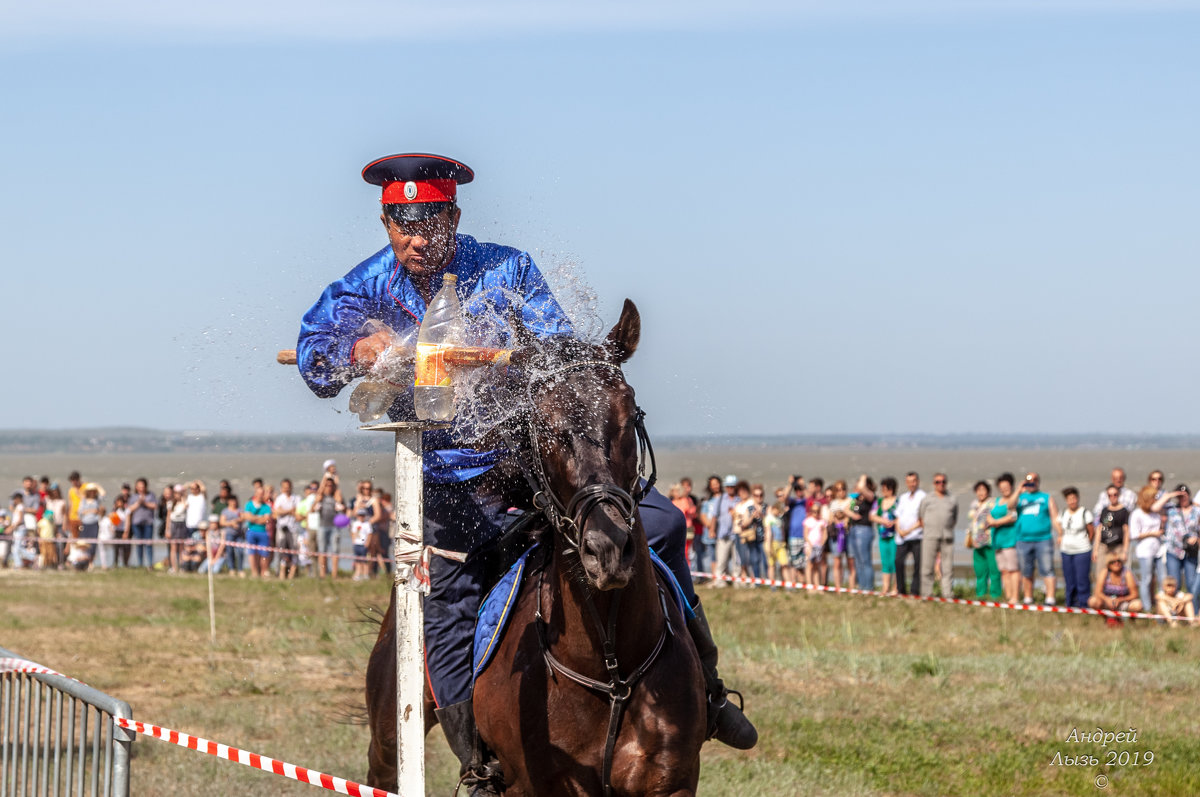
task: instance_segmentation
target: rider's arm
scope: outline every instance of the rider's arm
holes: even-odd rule
[[[353,345],[364,335],[364,328],[368,320],[379,315],[377,292],[386,286],[389,275],[383,273],[394,260],[389,247],[362,263],[344,277],[330,284],[303,317],[297,344],[298,368],[307,385],[317,395],[324,398],[335,396],[345,385],[361,374],[362,369],[352,362]]]

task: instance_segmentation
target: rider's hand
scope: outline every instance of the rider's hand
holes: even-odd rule
[[[354,344],[352,358],[355,364],[368,368],[372,367],[380,356],[385,351],[393,344],[394,336],[389,330],[380,330],[366,337],[360,339]]]

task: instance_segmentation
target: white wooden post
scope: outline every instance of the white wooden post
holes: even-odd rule
[[[422,599],[429,586],[420,584],[413,574],[423,549],[423,509],[422,432],[445,427],[445,423],[433,422],[394,422],[362,426],[363,430],[395,432],[395,485],[394,500],[395,534],[393,554],[396,634],[397,692],[397,751],[398,795],[425,795],[424,639]]]

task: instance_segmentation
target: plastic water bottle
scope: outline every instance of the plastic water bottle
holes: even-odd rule
[[[442,286],[428,306],[418,334],[414,391],[414,408],[418,419],[445,421],[454,418],[454,388],[448,372],[444,354],[447,349],[462,345],[465,331],[461,308],[456,292],[457,275],[444,274]]]

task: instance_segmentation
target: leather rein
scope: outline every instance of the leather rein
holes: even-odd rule
[[[638,442],[638,470],[628,491],[613,483],[588,485],[578,490],[565,505],[552,490],[544,470],[533,411],[533,386],[568,372],[588,368],[608,368],[624,376],[619,365],[600,360],[585,360],[568,364],[530,379],[526,394],[529,411],[525,424],[531,456],[527,462],[519,445],[505,432],[506,441],[532,491],[535,510],[545,518],[561,539],[566,556],[579,556],[582,543],[582,531],[590,514],[604,504],[614,506],[631,530],[639,520],[636,510],[656,481],[657,471],[654,452],[644,425],[645,412],[635,405],[634,427]],[[604,665],[609,679],[607,683],[585,676],[566,666],[552,654],[547,637],[547,624],[542,612],[542,594],[545,570],[542,565],[538,575],[536,624],[540,648],[548,668],[592,691],[608,697],[610,708],[602,771],[603,794],[608,797],[612,794],[611,777],[615,747],[625,709],[636,685],[649,670],[664,648],[668,635],[673,635],[665,592],[660,583],[657,590],[664,617],[664,626],[654,647],[644,661],[626,677],[622,677],[616,651],[616,627],[623,589],[615,590],[609,608],[607,622],[603,621],[595,604],[594,591],[587,583],[581,568],[571,568],[584,596],[584,603],[600,637]],[[644,465],[648,458],[651,468],[650,475],[643,480]]]

